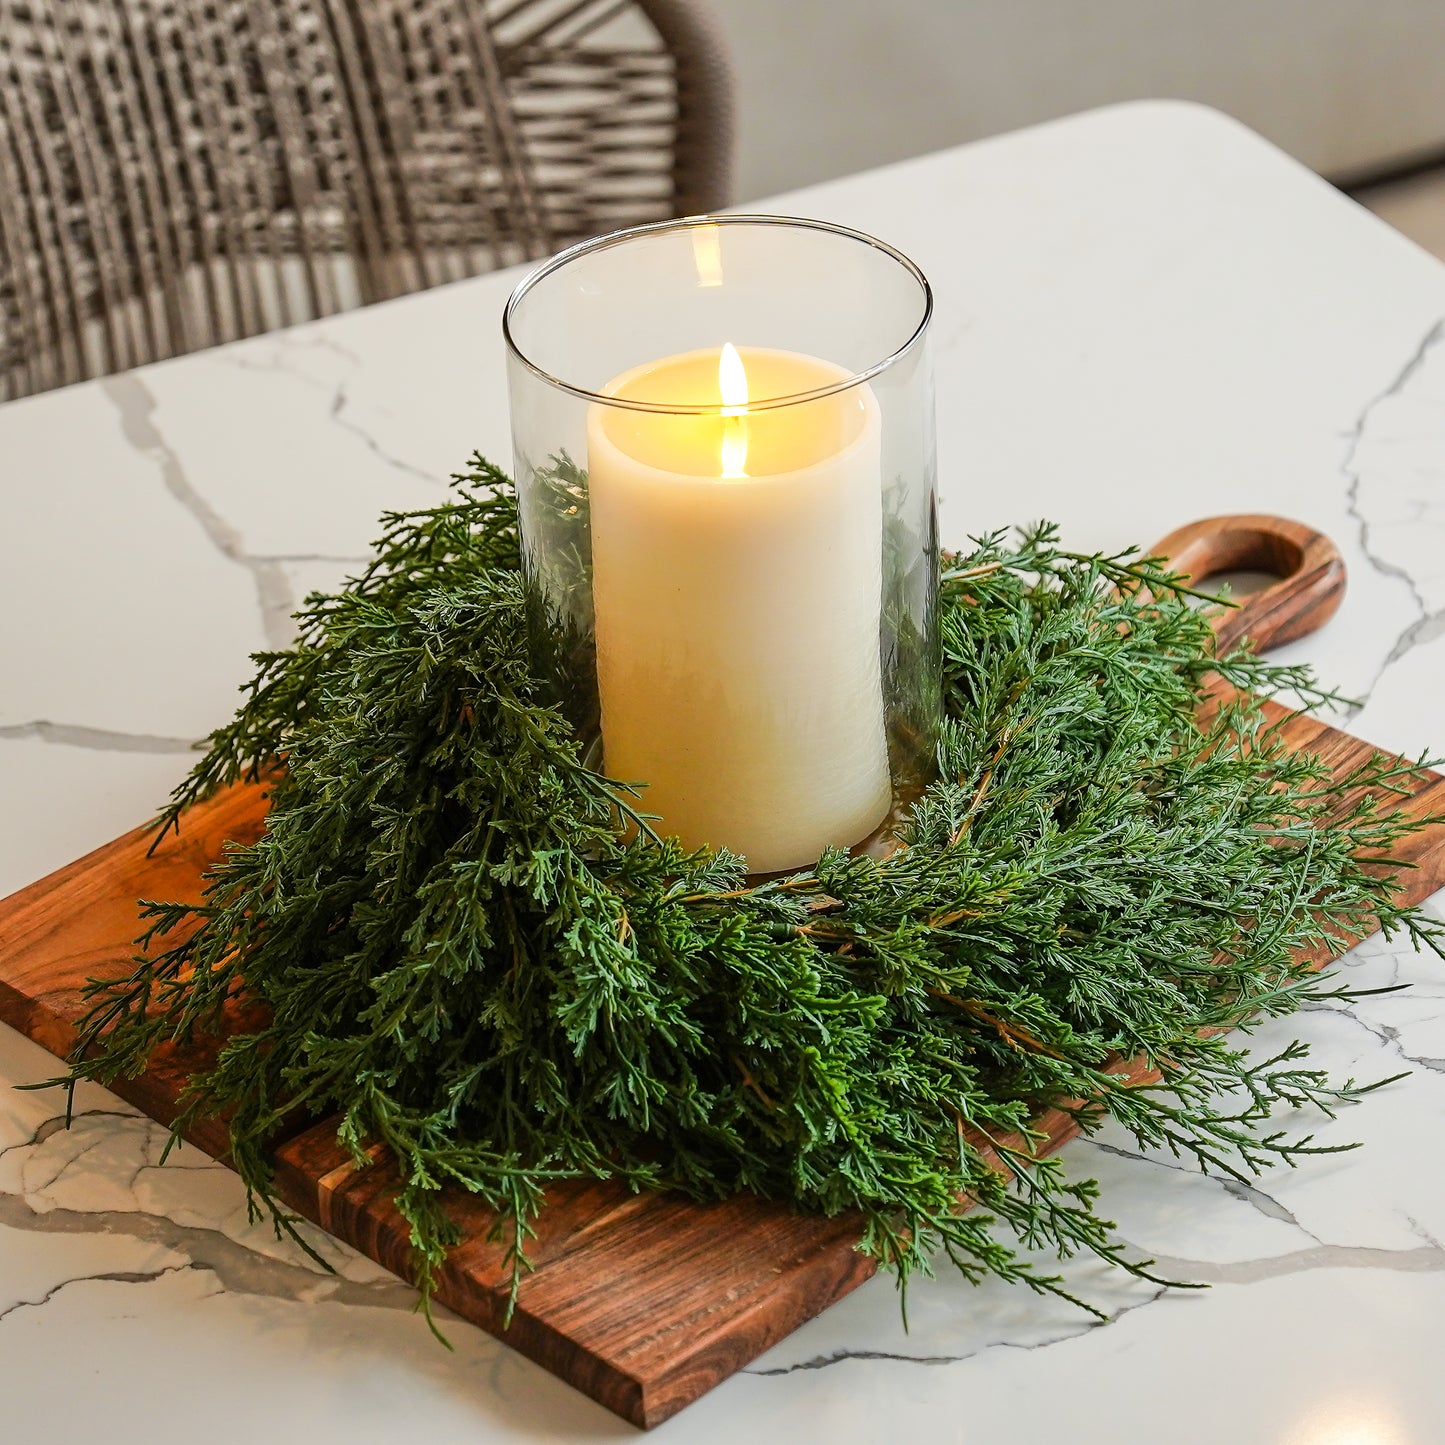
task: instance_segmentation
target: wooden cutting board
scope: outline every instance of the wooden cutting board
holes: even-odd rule
[[[704,1206],[667,1194],[635,1195],[613,1184],[573,1183],[550,1191],[513,1323],[501,1330],[508,1276],[500,1245],[487,1239],[493,1217],[468,1196],[453,1201],[467,1240],[453,1253],[437,1293],[446,1304],[634,1424],[646,1428],[665,1420],[867,1279],[875,1266],[854,1248],[860,1226],[855,1218],[815,1219],[749,1196]],[[190,810],[182,832],[148,856],[149,828],[139,828],[0,903],[0,1018],[62,1057],[73,1047],[85,979],[121,972],[134,952],[138,897],[198,900],[203,870],[230,840],[254,840],[263,826],[266,804],[261,787],[241,784]],[[1268,517],[1227,517],[1194,524],[1166,538],[1157,549],[1198,580],[1225,570],[1259,569],[1282,577],[1218,625],[1226,646],[1246,631],[1260,648],[1302,636],[1332,616],[1344,593],[1344,567],[1332,543],[1298,524]],[[397,1180],[385,1162],[358,1172],[335,1141],[333,1123],[324,1121],[276,1142],[275,1161],[281,1194],[294,1209],[403,1277],[409,1274],[408,1232],[390,1202]],[[117,1086],[115,1091],[164,1123],[172,1122],[184,1080],[210,1053],[165,1049],[142,1077]],[[1341,775],[1374,750],[1348,734],[1274,708],[1289,747],[1317,752]],[[1445,824],[1433,824],[1401,845],[1405,898],[1420,902],[1445,881]],[[1445,778],[1430,773],[1401,808],[1418,817],[1445,812]],[[210,1120],[189,1133],[190,1141],[217,1158],[226,1150],[225,1128]],[[1077,1131],[1066,1116],[1051,1113],[1041,1121],[1055,1149]],[[1116,1069],[1142,1079],[1146,1070],[1122,1059]]]

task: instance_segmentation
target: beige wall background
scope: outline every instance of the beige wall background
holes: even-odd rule
[[[1233,114],[1318,170],[1346,180],[1445,148],[1445,0],[711,0],[733,52],[740,100],[739,201],[1111,102],[1165,96],[1198,100]]]

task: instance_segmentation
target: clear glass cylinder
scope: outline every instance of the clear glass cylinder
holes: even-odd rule
[[[605,773],[620,783],[645,785],[638,808],[689,847],[726,847],[758,874],[809,866],[826,846],[884,846],[900,810],[930,777],[940,708],[933,391],[928,346],[931,288],[907,257],[867,235],[817,221],[727,214],[640,227],[572,247],[521,282],[505,310],[514,458],[532,633],[538,664]]]

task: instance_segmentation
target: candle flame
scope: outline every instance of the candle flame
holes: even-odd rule
[[[721,470],[723,479],[740,479],[748,476],[745,469],[748,453],[748,433],[746,415],[749,392],[745,368],[739,353],[731,342],[726,342],[721,349],[718,372],[719,390],[722,402],[722,414],[725,419],[721,444]]]
[[[743,362],[732,342],[725,342],[721,350],[718,369],[719,389],[725,416],[739,416],[744,413],[749,399],[748,382]]]

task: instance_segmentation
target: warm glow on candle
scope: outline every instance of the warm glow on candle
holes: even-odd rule
[[[724,479],[744,479],[747,475],[745,468],[748,454],[748,440],[746,410],[749,397],[747,376],[741,357],[732,343],[727,341],[720,352],[718,371],[719,392],[723,404],[722,415],[729,420],[725,423],[721,445],[721,474]]]

